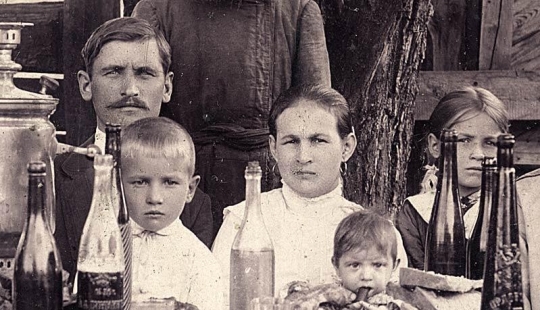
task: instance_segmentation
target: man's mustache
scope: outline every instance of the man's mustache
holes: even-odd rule
[[[114,108],[133,107],[140,108],[142,109],[149,110],[149,109],[145,102],[136,97],[125,97],[115,102],[110,105],[109,104],[109,108]]]

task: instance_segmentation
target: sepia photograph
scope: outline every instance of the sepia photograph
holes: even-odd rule
[[[536,0],[0,0],[0,310],[46,309],[323,310],[447,310],[540,309],[540,2]]]

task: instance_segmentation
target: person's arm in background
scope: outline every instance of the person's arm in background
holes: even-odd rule
[[[292,85],[307,84],[320,84],[326,86],[331,86],[329,58],[326,43],[323,21],[320,9],[316,2],[311,0],[305,6],[300,14],[298,26],[296,59],[293,64],[292,81]]]
[[[424,266],[425,241],[428,225],[412,205],[407,201],[405,201],[401,209],[396,216],[396,227],[400,233],[403,241],[403,245],[407,254],[409,267],[411,267],[423,270]]]

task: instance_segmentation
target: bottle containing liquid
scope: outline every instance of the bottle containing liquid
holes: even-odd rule
[[[498,137],[497,143],[498,147],[497,159],[498,169],[496,175],[496,182],[493,205],[491,210],[482,294],[481,309],[523,309],[522,266],[519,235],[518,216],[516,199],[515,172],[513,161],[513,149],[515,142],[514,136],[510,134],[503,134]]]
[[[496,160],[491,157],[484,157],[482,164],[482,176],[479,211],[478,217],[470,239],[467,244],[467,278],[476,280],[483,278],[485,256],[487,245],[489,222],[491,212],[493,197],[495,177],[495,173],[497,169]]]
[[[105,153],[113,156],[112,185],[112,198],[113,208],[117,213],[117,221],[121,232],[125,266],[123,278],[123,295],[122,310],[130,309],[131,299],[131,274],[132,270],[131,266],[132,254],[132,235],[129,214],[125,200],[124,190],[121,175],[121,126],[114,124],[106,124],[106,138]]]
[[[93,197],[89,213],[84,226],[80,243],[77,268],[78,272],[78,293],[77,304],[80,309],[111,309],[118,310],[122,309],[123,287],[123,275],[125,267],[121,234],[112,205],[112,176],[113,160],[112,155],[95,155],[94,160],[94,169],[95,173]]]
[[[56,245],[47,217],[47,195],[46,166],[45,162],[31,162],[27,167],[29,179],[28,188],[28,209],[26,222],[17,248],[14,265],[14,276],[12,285],[13,291],[13,309],[21,310],[26,309],[48,309],[53,310],[62,309],[62,267],[59,254]]]
[[[246,187],[246,203],[244,216],[242,224],[235,238],[231,251],[230,299],[230,309],[241,310],[245,310],[249,309],[251,300],[257,297],[274,296],[274,251],[271,239],[266,228],[262,217],[260,195],[261,197],[261,177],[262,173],[258,162],[249,162],[245,171]]]
[[[439,178],[436,190],[435,198],[427,233],[425,251],[425,260],[424,269],[427,271],[432,271],[436,273],[455,276],[465,276],[466,262],[466,244],[464,224],[462,216],[458,186],[457,164],[456,155],[457,133],[455,130],[443,130],[440,139]]]

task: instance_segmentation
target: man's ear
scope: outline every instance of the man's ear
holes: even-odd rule
[[[354,133],[350,133],[343,139],[343,143],[342,160],[343,162],[347,162],[353,154],[356,149],[357,144],[357,140],[355,135]]]
[[[77,77],[79,86],[79,90],[82,98],[86,101],[91,101],[92,99],[92,87],[91,83],[92,83],[90,75],[85,71],[81,70],[77,72]]]
[[[198,185],[200,180],[200,176],[198,175],[194,175],[189,182],[188,188],[188,192],[186,198],[186,203],[190,203],[192,200],[194,196]]]
[[[269,146],[270,152],[272,156],[276,162],[277,164],[277,159],[276,140],[274,136],[273,135],[269,135]]]
[[[165,75],[164,88],[163,92],[162,101],[163,103],[167,103],[170,101],[173,89],[173,82],[174,74],[173,72],[169,72]]]
[[[427,138],[428,144],[428,150],[431,156],[436,159],[439,158],[440,154],[440,143],[438,138],[432,133],[430,133]]]

